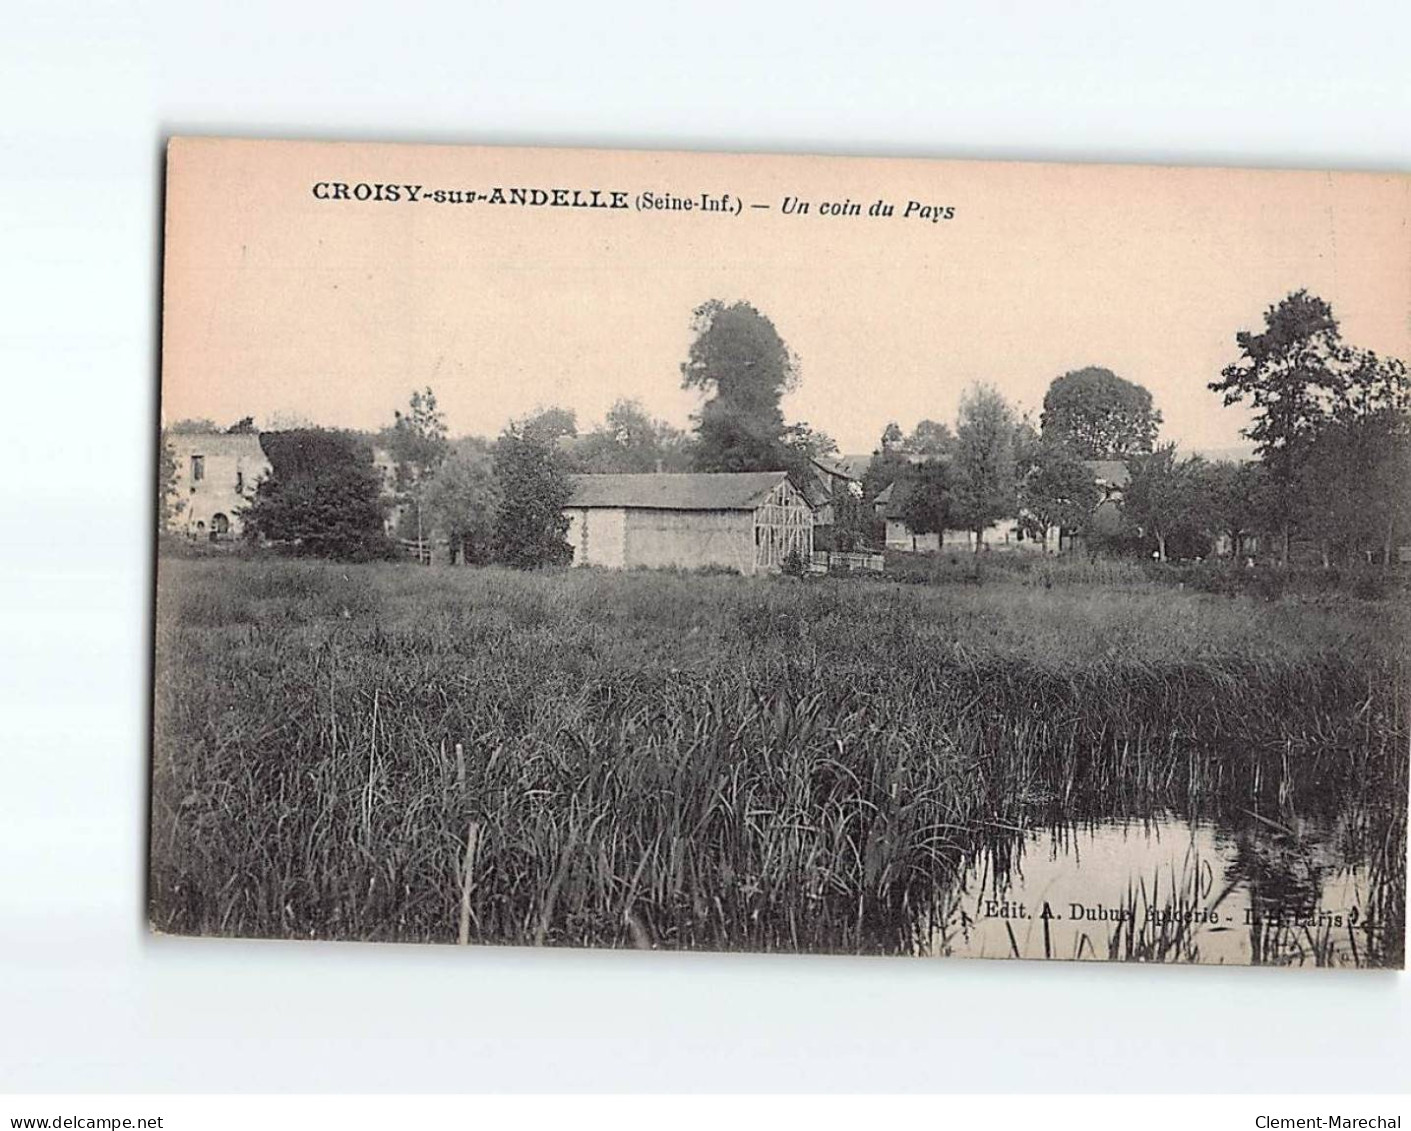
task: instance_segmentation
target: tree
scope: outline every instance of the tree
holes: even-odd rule
[[[957,529],[967,529],[975,534],[975,551],[979,553],[984,530],[998,519],[1017,513],[1014,449],[1016,422],[1014,412],[999,392],[989,385],[976,384],[962,397],[957,425],[954,462],[955,480],[952,513]]]
[[[380,476],[373,465],[371,447],[348,433],[317,429],[262,434],[261,440],[272,469],[258,484],[251,504],[243,513],[246,537],[267,540],[296,553],[349,560],[366,560],[390,556],[393,547],[384,534]]]
[[[899,488],[903,492],[902,511],[904,520],[911,531],[918,534],[941,533],[955,525],[953,519],[956,502],[956,476],[950,463],[942,459],[929,459],[924,462],[910,467],[907,475],[900,481]]]
[[[1017,491],[1022,526],[1029,535],[1046,544],[1050,530],[1081,533],[1102,498],[1088,465],[1066,443],[1042,442],[1032,446],[1022,463]]]
[[[516,568],[526,569],[571,563],[573,552],[565,537],[570,524],[563,512],[572,488],[554,437],[531,421],[512,422],[494,445],[494,473],[502,491],[494,524],[494,551],[496,559]]]
[[[540,407],[523,421],[521,427],[524,434],[552,445],[558,444],[566,438],[574,438],[578,436],[576,414],[573,410],[557,406]]]
[[[657,471],[681,472],[690,468],[690,446],[684,434],[664,421],[653,419],[635,400],[618,400],[608,412],[603,425],[581,437],[575,451],[575,462],[587,473],[643,473]]]
[[[883,447],[875,450],[862,478],[863,497],[870,503],[888,486],[907,474],[911,465],[911,458],[899,449]]]
[[[395,411],[393,426],[382,436],[394,464],[393,487],[402,502],[411,506],[415,525],[413,532],[418,543],[422,542],[424,534],[423,509],[426,486],[448,451],[447,426],[432,388],[411,393],[408,412]]]
[[[785,424],[780,404],[783,394],[795,387],[798,377],[797,362],[770,320],[752,305],[742,301],[729,306],[712,299],[694,310],[692,328],[695,336],[681,369],[683,388],[700,390],[707,398],[697,417],[696,469],[702,471],[776,470],[785,466],[787,442]]]
[[[1175,444],[1163,444],[1153,452],[1132,457],[1129,462],[1130,480],[1123,493],[1123,513],[1129,523],[1138,527],[1141,533],[1156,541],[1158,560],[1167,561],[1168,542],[1178,536],[1187,536],[1201,529],[1199,482],[1204,463],[1199,457],[1177,460]]]
[[[1092,460],[1125,460],[1128,456],[1152,451],[1162,415],[1153,409],[1151,394],[1143,387],[1118,376],[1104,367],[1087,367],[1061,375],[1052,382],[1045,396],[1040,421],[1041,430],[1047,440],[1068,445],[1082,458]]]
[[[255,424],[254,417],[247,415],[231,425],[224,431],[228,434],[258,434],[258,429]]]
[[[872,525],[872,511],[865,503],[857,484],[850,484],[848,489],[837,491],[833,497],[834,521],[832,531],[832,548],[842,552],[849,552],[869,544]]]
[[[169,531],[175,519],[184,508],[186,502],[177,496],[177,461],[167,432],[164,428],[159,433],[158,456],[158,490],[157,513],[159,531]]]
[[[460,556],[467,562],[482,563],[489,560],[492,553],[497,516],[502,498],[490,445],[478,438],[468,438],[454,443],[427,488],[424,501],[428,518],[434,530],[447,541],[452,563]]]
[[[1203,537],[1213,544],[1223,538],[1228,540],[1231,553],[1238,553],[1241,535],[1252,531],[1257,522],[1259,486],[1256,480],[1258,464],[1240,464],[1230,461],[1202,461],[1192,469],[1195,519]]]
[[[888,452],[901,449],[904,444],[904,437],[899,424],[893,421],[886,426],[880,440],[879,447],[881,452]]]
[[[1411,426],[1405,413],[1384,409],[1360,415],[1347,415],[1322,426],[1311,444],[1300,473],[1301,523],[1318,533],[1323,566],[1349,553],[1379,557],[1384,567],[1391,564],[1399,530],[1406,530],[1411,497],[1406,488],[1411,482]]]
[[[948,457],[953,453],[955,438],[951,430],[945,423],[923,418],[904,442],[905,450],[913,454],[930,458]]]
[[[1281,562],[1287,566],[1292,529],[1299,510],[1299,480],[1315,433],[1331,414],[1333,405],[1347,397],[1350,354],[1342,345],[1339,327],[1329,304],[1301,289],[1265,311],[1263,333],[1240,331],[1235,335],[1241,358],[1223,369],[1220,380],[1209,383],[1211,391],[1222,393],[1225,406],[1249,401],[1256,413],[1255,422],[1242,432],[1257,443],[1256,451],[1271,484],[1269,524],[1282,533]]]

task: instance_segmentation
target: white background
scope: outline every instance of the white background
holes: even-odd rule
[[[883,5],[649,4],[298,3],[11,3],[0,6],[0,377],[6,421],[0,482],[0,1090],[92,1090],[827,1089],[1376,1091],[1411,1088],[1411,981],[1405,975],[1099,966],[178,941],[148,938],[141,918],[149,657],[151,452],[159,319],[160,149],[167,133],[872,154],[1411,169],[1410,12],[1405,4],[1025,3]]]

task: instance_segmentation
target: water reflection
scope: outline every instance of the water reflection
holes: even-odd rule
[[[1060,824],[996,835],[972,857],[958,884],[936,907],[922,950],[935,955],[1207,962],[1245,964],[1400,965],[1400,940],[1376,921],[1377,891],[1344,821],[1265,817],[1247,812],[1212,820],[1164,813],[1142,819]]]

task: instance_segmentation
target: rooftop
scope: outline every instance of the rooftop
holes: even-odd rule
[[[588,474],[571,476],[572,492],[567,506],[589,508],[624,508],[701,511],[720,510],[753,510],[788,474],[781,471],[730,473]]]

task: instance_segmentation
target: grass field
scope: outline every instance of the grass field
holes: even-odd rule
[[[1103,816],[1160,805],[1195,813],[1236,805],[1263,812],[1355,813],[1361,853],[1382,882],[1383,960],[1400,960],[1404,916],[1407,746],[1407,617],[1392,601],[1264,602],[1154,586],[1134,568],[1069,569],[950,585],[586,571],[525,573],[255,559],[160,561],[150,915],[158,929],[196,934],[455,941],[463,918],[470,940],[483,942],[890,952],[915,950],[926,912],[981,839],[1024,824],[1046,809]]]

